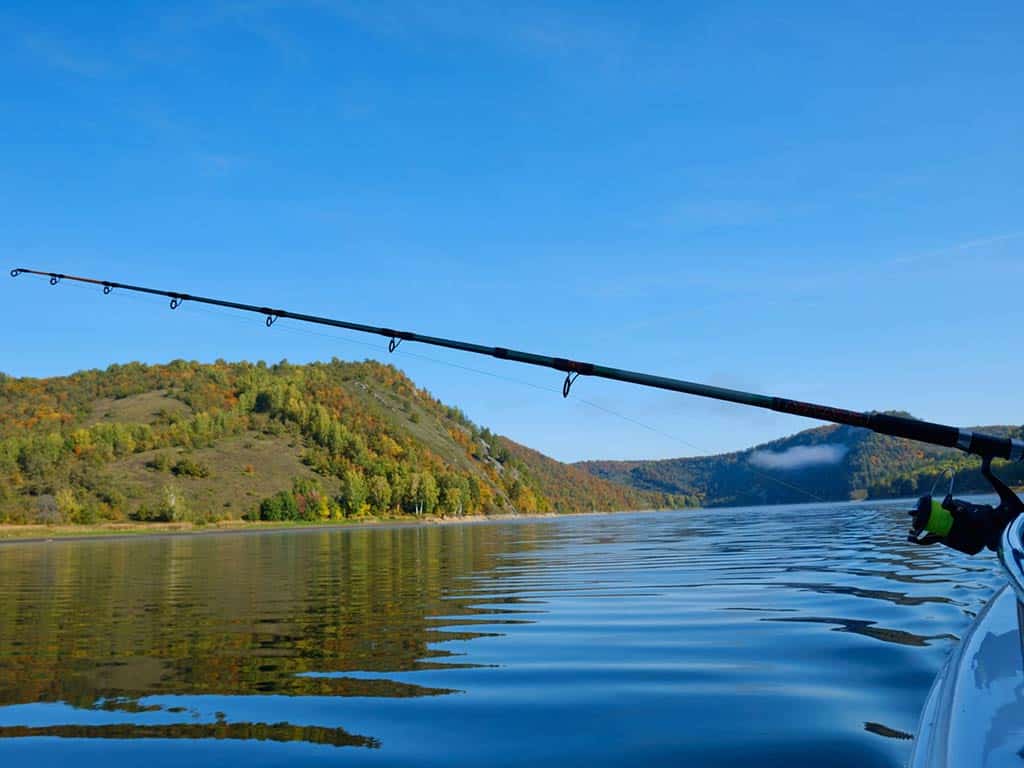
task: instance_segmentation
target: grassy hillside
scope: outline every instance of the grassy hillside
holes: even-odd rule
[[[602,480],[580,469],[557,462],[472,424],[458,409],[444,405],[392,367],[376,363],[265,364],[176,362],[152,367],[135,363],[50,379],[17,379],[0,375],[0,522],[92,523],[107,520],[214,520],[238,517],[309,520],[372,516],[564,512],[647,508],[679,504],[669,493],[641,491]]]
[[[648,461],[589,461],[577,465],[595,476],[644,490],[683,495],[706,506],[746,505],[812,501],[812,495],[828,500],[913,496],[930,491],[938,476],[950,468],[956,471],[956,487],[959,492],[990,491],[979,470],[981,462],[958,451],[878,435],[867,430],[830,424],[743,451],[715,456]],[[1024,465],[996,463],[997,472],[1010,483],[1024,483]],[[975,428],[995,434],[1021,436],[1021,428],[992,426]],[[943,492],[949,484],[940,482]]]

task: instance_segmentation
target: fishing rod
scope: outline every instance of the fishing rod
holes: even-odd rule
[[[909,439],[938,446],[956,448],[983,458],[999,458],[1014,461],[1024,461],[1024,441],[981,433],[936,423],[878,412],[861,412],[784,398],[758,394],[558,357],[554,357],[501,347],[488,346],[457,340],[295,312],[287,310],[122,283],[23,268],[11,269],[10,275],[31,274],[47,277],[54,286],[65,280],[101,286],[105,295],[116,289],[169,298],[172,311],[186,301],[239,310],[263,315],[268,329],[279,319],[287,319],[350,330],[389,338],[388,349],[392,353],[404,340],[553,369],[567,374],[561,391],[567,398],[573,384],[579,376],[591,376],[751,406],[799,416],[868,429],[880,434]]]
[[[881,412],[862,412],[785,398],[753,393],[570,359],[493,346],[290,311],[282,309],[110,281],[25,268],[10,270],[11,277],[30,274],[49,278],[50,285],[55,286],[65,280],[99,286],[107,296],[115,289],[169,298],[172,311],[186,301],[233,309],[263,315],[268,328],[282,318],[381,336],[389,339],[388,351],[393,353],[404,340],[552,369],[566,373],[561,393],[567,398],[575,381],[581,376],[591,376],[760,408],[840,424],[868,429],[877,433],[960,450],[981,457],[984,474],[1000,496],[1000,509],[1008,508],[1010,495],[1020,507],[1013,506],[1014,514],[1024,509],[1024,505],[990,473],[990,463],[995,458],[1024,462],[1024,441]],[[961,548],[951,542],[953,525],[934,509],[929,494],[927,510],[923,498],[915,515],[911,540],[922,544],[935,543],[917,535],[926,530],[954,548]]]

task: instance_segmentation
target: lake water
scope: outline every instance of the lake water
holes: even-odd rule
[[[708,510],[452,525],[0,545],[0,766],[157,766],[477,765],[898,766],[905,762],[926,692],[952,645],[1003,579],[991,552],[972,559],[942,548],[917,548],[905,542],[907,502]]]

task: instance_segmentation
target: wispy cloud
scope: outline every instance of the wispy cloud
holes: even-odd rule
[[[467,2],[427,3],[379,3],[356,0],[307,0],[307,5],[327,11],[349,22],[392,37],[410,37],[423,33],[469,41],[475,40],[521,52],[549,56],[584,56],[590,61],[618,62],[632,48],[627,29],[603,20],[595,13],[568,13],[557,9]]]
[[[973,239],[926,252],[896,257],[890,262],[894,265],[901,265],[944,257],[952,257],[981,248],[1019,239],[1024,239],[1024,230],[1002,234]]]
[[[831,260],[821,260],[826,266],[823,270],[804,266],[789,270],[779,269],[759,274],[756,285],[741,279],[742,275],[729,273],[716,264],[714,279],[728,283],[717,287],[725,293],[755,287],[760,293],[768,293],[769,286],[788,302],[797,301],[819,305],[826,296],[823,285],[844,285],[850,292],[875,285],[882,276],[892,285],[902,284],[909,288],[912,284],[920,288],[923,280],[945,280],[959,267],[971,269],[981,264],[998,264],[1001,270],[1019,271],[1024,265],[1024,260],[1009,252],[1012,247],[1005,245],[1024,239],[1024,231],[1015,231],[1001,234],[971,239],[927,251],[897,256],[892,255],[867,257],[856,263],[833,268]]]
[[[780,452],[760,450],[754,452],[749,459],[750,463],[760,468],[772,470],[795,470],[817,465],[830,465],[839,463],[849,450],[846,445],[838,444],[825,444],[812,446],[795,446]]]
[[[108,64],[99,58],[83,53],[68,43],[46,35],[31,33],[22,38],[22,46],[30,55],[50,68],[85,77],[96,78],[108,72]]]

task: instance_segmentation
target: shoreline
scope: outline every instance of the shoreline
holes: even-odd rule
[[[620,510],[612,512],[598,511],[562,514],[554,513],[521,515],[517,514],[478,515],[459,517],[433,517],[365,518],[357,520],[327,521],[264,522],[236,520],[200,525],[186,522],[176,523],[111,523],[96,525],[84,525],[0,524],[0,545],[78,541],[94,541],[179,536],[210,536],[234,534],[253,534],[298,531],[376,529],[499,522],[543,520],[601,514],[636,514],[656,510]]]
[[[233,520],[197,525],[190,522],[164,523],[114,522],[90,525],[0,524],[0,546],[18,544],[81,541],[93,541],[181,536],[214,536],[218,535],[280,533],[292,531],[306,531],[376,529],[463,524],[476,524],[537,521],[598,515],[620,515],[675,511],[683,512],[715,508],[685,507],[676,509],[640,509],[607,511],[593,510],[589,512],[516,514],[508,513],[454,517],[416,517],[412,516],[377,518],[371,517],[330,521],[277,521],[273,522]],[[828,502],[837,505],[861,505],[873,503],[914,502],[911,497]],[[992,494],[968,493],[964,497],[986,497]],[[750,509],[792,505],[759,505]],[[813,506],[820,502],[808,502],[807,506]]]

